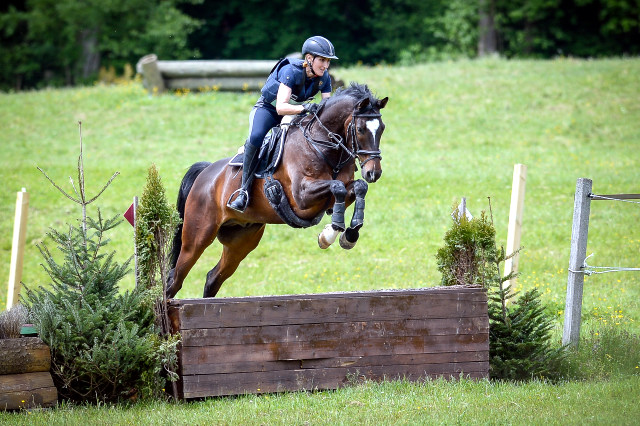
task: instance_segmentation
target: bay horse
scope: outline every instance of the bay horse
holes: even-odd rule
[[[201,162],[193,164],[183,178],[178,195],[177,207],[182,222],[176,229],[172,247],[166,294],[168,298],[173,298],[181,288],[186,276],[207,247],[217,238],[223,247],[220,261],[207,274],[203,297],[214,297],[225,280],[234,273],[242,260],[257,247],[267,224],[288,224],[295,227],[315,226],[325,213],[331,214],[331,224],[326,225],[317,240],[321,248],[328,248],[340,233],[340,245],[347,250],[355,245],[364,219],[365,197],[369,183],[376,182],[382,174],[381,163],[380,139],[385,127],[380,112],[389,99],[377,99],[364,84],[351,83],[350,87],[339,89],[333,96],[322,101],[318,112],[299,119],[290,125],[281,155],[280,164],[270,176],[256,178],[250,190],[250,203],[243,213],[227,208],[227,202],[240,184],[241,175],[228,158],[213,163]],[[347,229],[344,221],[345,208],[355,202],[353,217]],[[360,164],[362,179],[354,180],[357,159]]]

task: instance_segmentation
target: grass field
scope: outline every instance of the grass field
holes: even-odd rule
[[[465,196],[472,215],[489,209],[489,196],[500,245],[506,238],[513,165],[521,162],[528,167],[518,288],[538,287],[557,322],[556,335],[560,336],[567,278],[574,190],[577,177],[591,177],[595,194],[640,193],[640,59],[525,61],[490,60],[441,63],[416,66],[336,69],[335,74],[343,80],[366,83],[381,97],[391,98],[382,116],[387,128],[382,141],[383,177],[368,189],[366,219],[357,247],[348,253],[336,246],[321,252],[315,237],[328,218],[315,228],[297,231],[284,226],[269,226],[261,243],[222,288],[220,297],[433,286],[440,282],[434,256],[450,223],[451,206]],[[77,121],[82,121],[88,195],[93,197],[116,170],[121,173],[89,212],[98,207],[107,216],[123,213],[143,187],[149,165],[156,163],[172,203],[182,176],[191,163],[231,156],[244,141],[255,94],[205,93],[148,97],[138,83],[117,86],[0,94],[0,143],[3,153],[0,164],[0,277],[8,277],[16,192],[25,186],[30,194],[29,224],[23,281],[31,286],[48,283],[37,247],[48,227],[60,228],[80,218],[80,209],[53,188],[36,168],[36,164],[70,192],[69,175],[75,179],[79,141]],[[480,396],[499,400],[531,420],[537,394],[550,407],[549,422],[608,421],[598,413],[638,412],[637,402],[629,403],[629,392],[638,396],[638,372],[616,385],[606,382],[572,383],[559,387],[542,384],[516,386],[503,394],[499,385],[464,383],[474,395],[468,405],[452,385],[424,385],[408,393],[450,392],[458,411],[486,406]],[[592,203],[588,252],[590,265],[640,267],[639,204],[600,201]],[[584,333],[614,326],[637,334],[640,329],[640,272],[594,275],[586,278],[583,307]],[[312,394],[209,401],[197,406],[206,412],[242,407],[247,419],[255,420],[256,406],[266,413],[264,424],[281,417],[291,423],[316,422],[311,415],[320,403]],[[367,387],[324,394],[317,398],[339,399],[363,423],[376,423],[376,413],[368,417]],[[178,297],[200,297],[206,272],[216,264],[220,247],[214,243],[192,271]],[[591,403],[585,417],[563,417],[573,403],[564,398],[565,390],[576,398],[600,388],[611,405],[610,410]],[[425,403],[413,400],[401,406],[407,422],[474,422],[457,411],[446,417],[413,417]],[[121,261],[132,254],[132,229],[125,223],[112,232],[112,247]],[[531,406],[507,396],[520,392]],[[134,286],[131,274],[121,285],[125,289]],[[6,291],[0,291],[0,307],[6,304]],[[171,410],[165,406],[132,410]],[[242,419],[213,417],[223,423]],[[171,413],[180,423],[183,410]],[[272,408],[272,401],[283,401],[279,408]],[[115,414],[121,423],[127,414]],[[437,397],[438,406],[448,402]]]

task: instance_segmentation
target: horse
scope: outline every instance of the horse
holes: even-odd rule
[[[290,124],[280,157],[279,165],[271,175],[256,177],[250,190],[250,203],[243,213],[227,207],[227,202],[240,185],[241,173],[231,165],[229,158],[213,162],[199,162],[192,165],[183,178],[178,194],[177,207],[182,222],[176,227],[171,251],[166,293],[167,298],[173,298],[181,288],[186,276],[207,247],[217,238],[223,247],[220,261],[207,273],[203,297],[214,297],[222,285],[236,270],[243,259],[258,246],[267,224],[288,224],[295,227],[305,227],[317,225],[325,213],[331,215],[331,223],[326,225],[318,237],[318,245],[325,250],[340,236],[340,246],[348,250],[356,244],[364,219],[365,198],[369,183],[376,182],[382,174],[380,140],[385,127],[379,111],[387,105],[388,98],[377,99],[366,85],[351,83],[350,87],[338,89],[333,96],[323,100],[318,111],[296,120]],[[345,223],[345,208],[355,202],[354,213],[348,228]],[[359,162],[362,179],[355,180],[356,158]]]

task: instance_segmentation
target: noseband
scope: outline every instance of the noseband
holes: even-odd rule
[[[344,142],[344,138],[340,135],[329,130],[321,121],[315,111],[311,120],[303,127],[300,122],[296,123],[301,129],[304,137],[311,146],[322,156],[325,161],[332,169],[334,179],[343,167],[349,163],[352,159],[358,159],[361,168],[368,162],[376,158],[382,159],[381,150],[364,150],[360,148],[356,132],[355,118],[381,118],[381,113],[353,113],[347,129],[347,146]],[[318,124],[327,134],[329,140],[323,140],[313,139],[309,134],[311,126],[316,119]],[[333,165],[319,147],[335,150],[341,149],[340,154],[340,158],[337,164]],[[359,155],[366,155],[367,157],[364,161],[360,161]],[[348,154],[347,158],[342,159],[342,152]]]

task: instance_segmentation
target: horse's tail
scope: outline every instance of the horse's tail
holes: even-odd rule
[[[176,205],[181,221],[179,225],[176,228],[173,240],[170,259],[170,264],[171,268],[175,268],[179,254],[180,254],[182,242],[182,233],[185,210],[185,205],[187,197],[198,175],[207,167],[212,163],[209,162],[198,162],[191,166],[183,178],[181,184],[178,194]]]

